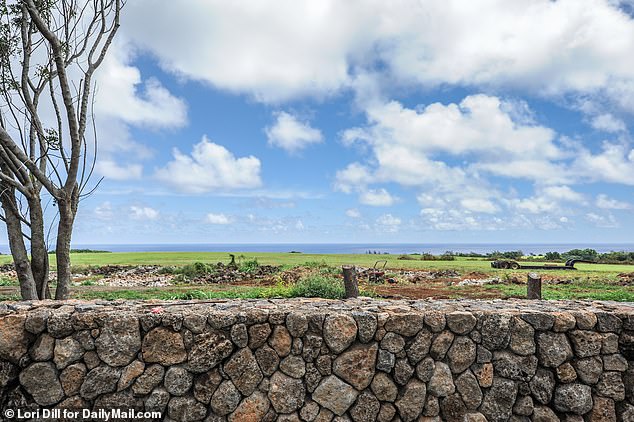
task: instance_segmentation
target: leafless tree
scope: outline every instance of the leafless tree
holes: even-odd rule
[[[72,231],[80,200],[86,196],[96,157],[96,133],[92,108],[94,96],[94,74],[102,63],[120,25],[120,13],[125,0],[1,0],[0,47],[0,198],[11,251],[24,299],[50,298],[48,287],[49,266],[46,237],[46,214],[41,202],[48,196],[56,207],[57,236],[56,241],[57,280],[56,299],[68,298],[71,273],[70,250]],[[27,242],[30,246],[31,256],[29,261]]]

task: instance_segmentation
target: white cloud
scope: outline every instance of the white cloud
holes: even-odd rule
[[[358,209],[353,208],[351,209],[347,209],[345,213],[347,217],[353,218],[356,219],[361,217],[361,214]]]
[[[401,224],[401,218],[395,217],[390,214],[384,214],[380,216],[376,219],[377,226],[380,230],[388,232],[397,232]]]
[[[590,212],[585,215],[585,219],[596,226],[602,228],[614,228],[619,227],[619,225],[615,218],[612,214],[602,215],[597,214],[592,212]]]
[[[311,145],[323,142],[323,134],[317,129],[313,128],[307,123],[301,121],[295,116],[285,112],[278,112],[275,124],[265,129],[269,145],[280,147],[288,152],[292,153],[297,152]]]
[[[622,120],[615,117],[611,113],[606,113],[594,117],[591,121],[591,125],[593,128],[607,132],[614,133],[623,132],[627,130],[625,123]]]
[[[156,210],[150,207],[135,206],[131,206],[129,210],[130,214],[129,215],[131,219],[138,220],[156,220],[159,216],[159,211]]]
[[[367,205],[380,207],[381,206],[389,206],[393,205],[396,200],[385,188],[381,188],[379,189],[375,189],[365,190],[360,193],[359,198],[360,203]]]
[[[261,186],[260,171],[261,164],[259,159],[253,156],[237,158],[226,148],[210,141],[205,135],[200,143],[194,145],[191,155],[184,154],[175,148],[173,152],[174,160],[169,162],[165,167],[156,171],[156,178],[180,191],[188,193],[204,193],[218,190],[229,189],[253,188]]]
[[[112,160],[104,159],[105,160],[100,160],[96,163],[95,168],[96,172],[105,178],[120,181],[124,180],[139,179],[142,174],[142,165],[138,164],[126,164],[122,165]]]
[[[210,223],[208,224],[222,225],[226,225],[232,223],[232,219],[224,214],[220,213],[221,214],[208,213],[205,218],[205,222]]]
[[[344,169],[337,171],[336,176],[335,189],[345,193],[349,193],[358,188],[363,187],[372,182],[373,180],[370,169],[363,165],[355,162],[350,164]]]
[[[107,220],[105,221],[112,219],[113,215],[114,215],[113,210],[112,204],[108,201],[106,201],[96,207],[94,211],[95,216],[99,219],[102,220]]]
[[[602,181],[630,185],[634,185],[634,150],[626,145],[605,142],[602,147],[602,151],[596,154],[584,149],[580,151],[579,157],[575,161],[572,166],[572,172],[580,177],[590,181]]]
[[[487,199],[479,198],[465,198],[460,201],[461,206],[465,209],[470,211],[484,213],[494,213],[498,211],[498,207],[491,201]]]
[[[604,194],[599,194],[596,199],[596,206],[602,209],[626,210],[632,209],[633,205],[627,202],[621,201],[611,198]]]
[[[191,0],[186,7],[168,0],[138,0],[127,5],[123,32],[137,45],[157,56],[163,68],[182,77],[206,82],[221,88],[251,94],[263,101],[278,101],[308,94],[324,96],[350,86],[353,77],[375,69],[378,61],[386,79],[398,84],[512,87],[547,96],[576,93],[608,96],[616,103],[634,112],[634,21],[610,1],[598,0],[531,1],[487,0],[464,2],[444,2],[404,0],[397,5],[379,0],[349,1],[324,0],[318,2],[287,0],[274,2],[220,1]]]

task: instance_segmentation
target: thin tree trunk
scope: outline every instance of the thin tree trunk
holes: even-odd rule
[[[51,295],[48,282],[49,276],[49,260],[45,237],[44,219],[41,204],[40,195],[38,194],[28,200],[29,205],[31,229],[31,267],[37,290],[39,299],[50,299]]]
[[[20,286],[21,295],[23,300],[37,300],[38,298],[36,286],[30,264],[27,250],[24,241],[20,219],[15,214],[16,207],[15,200],[15,190],[4,185],[0,185],[2,189],[3,193],[0,198],[4,212],[9,244],[14,263],[15,268]]]
[[[71,271],[70,251],[72,231],[75,215],[74,208],[69,201],[58,201],[60,215],[59,220],[56,245],[57,277],[57,285],[55,299],[59,300],[68,299],[70,291]]]

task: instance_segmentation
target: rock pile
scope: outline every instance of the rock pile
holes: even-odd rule
[[[165,420],[180,421],[428,421],[634,421],[634,305],[594,302],[464,301],[359,301],[294,300],[159,303],[103,302],[0,305],[0,408],[132,409],[162,412]]]

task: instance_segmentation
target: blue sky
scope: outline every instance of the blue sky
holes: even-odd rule
[[[82,202],[74,237],[75,243],[430,242],[506,243],[631,242],[634,232],[634,152],[631,133],[634,109],[634,26],[630,2],[589,0],[432,2],[403,0],[396,2],[371,1],[163,1],[137,0],[127,3],[120,35],[98,77],[95,113],[99,138],[98,176],[105,178],[94,194]]]

